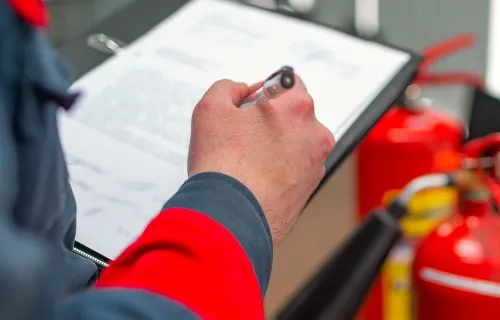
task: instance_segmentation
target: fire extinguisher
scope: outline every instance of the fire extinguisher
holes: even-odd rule
[[[407,88],[404,103],[393,107],[387,113],[376,125],[360,145],[358,151],[357,171],[358,207],[358,218],[363,219],[365,213],[370,211],[374,207],[380,206],[385,193],[390,190],[400,189],[414,178],[437,171],[434,159],[437,153],[445,150],[456,151],[460,149],[466,138],[466,131],[464,125],[457,119],[443,112],[425,107],[420,99],[420,87],[426,85],[452,85],[456,84],[482,87],[482,79],[475,75],[464,72],[452,73],[433,73],[428,70],[432,63],[442,57],[472,45],[475,39],[473,35],[465,34],[448,40],[423,50],[424,60],[415,79],[414,83]],[[380,279],[375,285],[360,314],[360,320],[388,320],[384,316],[384,291]]]
[[[414,304],[415,319],[420,320],[449,319],[460,320],[479,319],[483,320],[500,319],[500,217],[498,210],[500,203],[499,166],[500,146],[500,133],[481,139],[474,140],[467,144],[459,164],[461,168],[463,178],[459,181],[460,199],[455,214],[443,222],[420,243],[416,253],[413,266]]]

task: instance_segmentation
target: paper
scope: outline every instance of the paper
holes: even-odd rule
[[[214,81],[226,78],[251,84],[265,78],[283,65],[292,65],[303,79],[315,102],[317,116],[339,139],[375,97],[400,70],[410,58],[409,54],[355,38],[333,30],[243,5],[221,0],[197,0],[189,3],[120,53],[94,69],[75,83],[74,88],[82,91],[85,95],[71,114],[60,115],[62,141],[67,155],[72,184],[78,204],[77,241],[112,259],[137,237],[146,225],[158,212],[165,201],[174,194],[187,177],[186,167],[190,130],[190,119],[193,108],[206,90]]]

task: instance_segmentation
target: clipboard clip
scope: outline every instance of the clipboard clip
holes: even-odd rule
[[[128,45],[122,41],[112,37],[110,37],[102,33],[97,33],[99,34],[94,34],[90,35],[87,39],[87,44],[92,48],[98,51],[108,54],[117,54],[124,49]]]

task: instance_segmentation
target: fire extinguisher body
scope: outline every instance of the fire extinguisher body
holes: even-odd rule
[[[459,212],[442,223],[421,242],[416,252],[413,266],[414,304],[415,320],[431,320],[446,319],[463,320],[476,319],[487,320],[500,319],[500,216],[493,212],[491,201],[475,201],[467,200],[459,207]]]
[[[365,213],[382,204],[382,200],[386,191],[403,188],[410,180],[422,175],[436,172],[434,157],[439,152],[446,150],[459,150],[465,138],[463,124],[457,119],[445,113],[429,108],[415,108],[395,107],[390,110],[372,130],[360,145],[358,152],[357,174],[358,198],[358,218],[363,219]],[[360,314],[360,320],[384,320],[384,292],[381,281],[378,279]]]
[[[358,196],[359,206],[358,211],[360,218],[374,207],[380,205],[385,192],[392,189],[399,189],[414,178],[437,171],[435,167],[434,157],[437,153],[447,149],[455,151],[459,150],[464,140],[464,126],[460,121],[443,112],[427,108],[410,109],[402,107],[395,107],[389,111],[373,129],[360,145],[358,152]]]

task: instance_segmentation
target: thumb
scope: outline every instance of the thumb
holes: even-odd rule
[[[223,108],[229,106],[233,107],[239,105],[240,102],[250,94],[250,89],[247,85],[243,83],[239,83],[229,80],[220,80],[216,82],[208,89],[203,98],[203,100],[209,101],[211,103]]]

